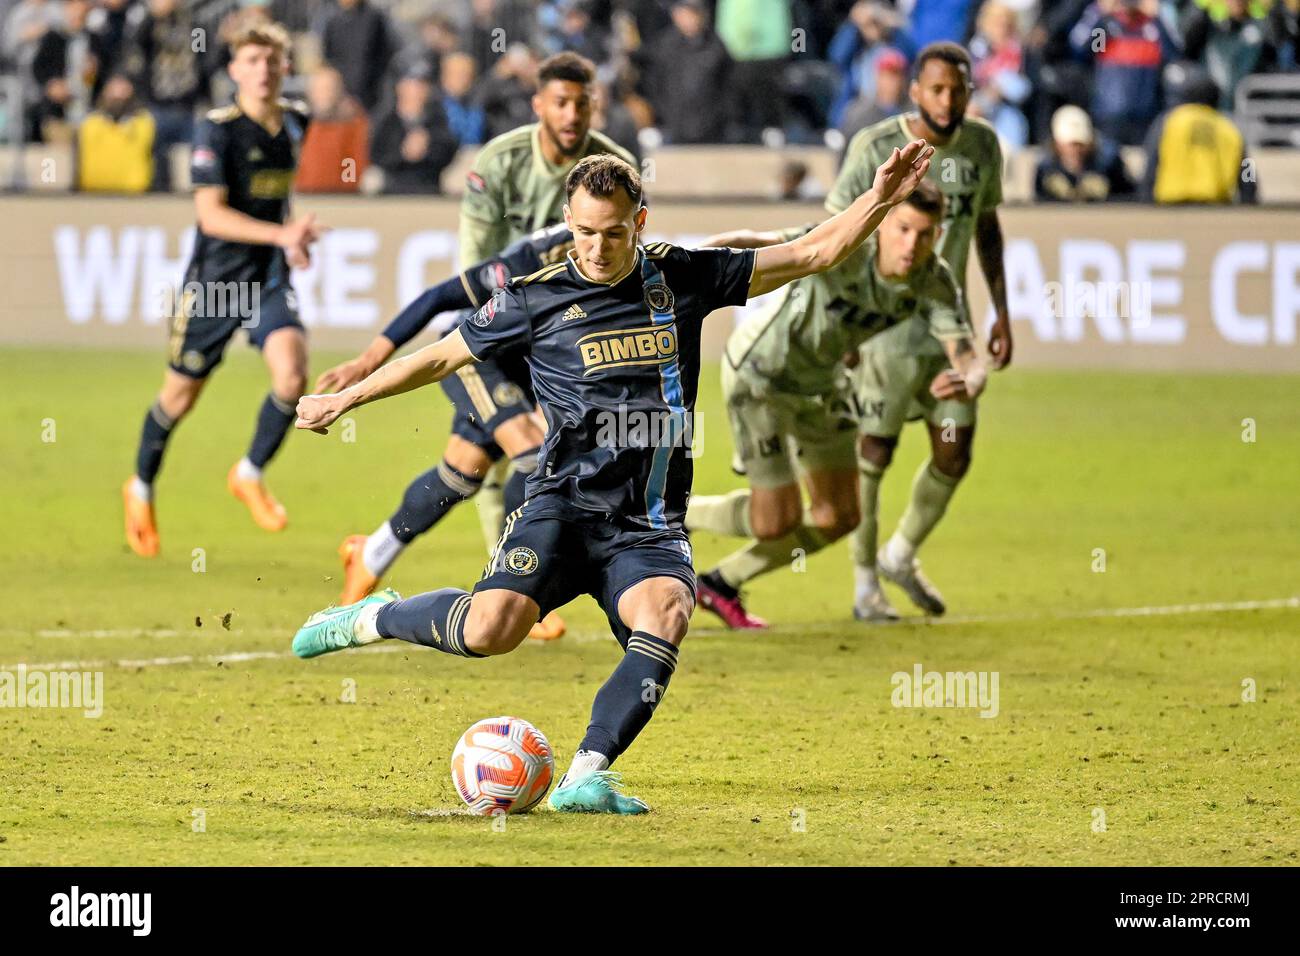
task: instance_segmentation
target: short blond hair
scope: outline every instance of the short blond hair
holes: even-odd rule
[[[290,45],[289,33],[281,24],[274,22],[255,22],[238,28],[230,40],[229,46],[232,57],[244,46],[253,45],[273,48],[282,55],[288,52]]]

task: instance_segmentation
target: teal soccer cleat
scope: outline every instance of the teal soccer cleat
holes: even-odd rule
[[[550,795],[549,804],[552,809],[559,812],[590,813],[609,813],[623,815],[646,814],[651,810],[643,800],[621,794],[621,774],[607,770],[593,772],[572,783],[563,781]]]
[[[332,606],[312,615],[297,632],[292,643],[293,654],[301,658],[309,658],[351,647],[361,646],[374,640],[361,640],[355,633],[355,625],[358,617],[365,608],[378,604],[386,604],[400,599],[400,595],[390,588],[383,591],[372,594],[355,603],[343,606]]]

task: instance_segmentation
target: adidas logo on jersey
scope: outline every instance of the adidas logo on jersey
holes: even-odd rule
[[[575,303],[568,308],[562,316],[562,321],[567,321],[587,317],[587,313],[578,305]]]

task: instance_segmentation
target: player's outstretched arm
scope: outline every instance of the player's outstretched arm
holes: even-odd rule
[[[930,393],[940,400],[954,399],[960,401],[968,401],[977,398],[985,388],[988,372],[986,365],[980,357],[971,338],[962,337],[941,340],[952,367],[941,372],[933,381],[930,387]]]
[[[748,229],[739,229],[710,236],[701,245],[708,248],[731,248],[740,249],[761,248],[782,243],[782,234],[777,231],[759,231]]]
[[[304,395],[298,402],[296,427],[325,434],[329,425],[351,409],[377,400],[406,392],[438,381],[474,360],[458,328],[438,341],[377,370],[358,383],[336,393]]]
[[[850,255],[880,223],[891,208],[907,197],[927,173],[934,150],[921,138],[893,151],[889,159],[877,169],[872,187],[862,194],[844,211],[828,219],[800,237],[780,244],[759,249],[748,292],[750,297],[763,294],[795,280],[833,268]]]

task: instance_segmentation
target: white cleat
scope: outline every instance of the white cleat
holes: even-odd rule
[[[853,612],[855,620],[866,623],[886,623],[898,621],[900,617],[899,612],[895,609],[881,590],[877,589],[859,593],[856,597]]]
[[[908,564],[891,565],[887,559],[885,549],[881,549],[877,556],[877,570],[881,576],[902,588],[914,604],[929,616],[942,616],[947,608],[942,597],[935,587],[920,571],[920,561],[914,557]]]

